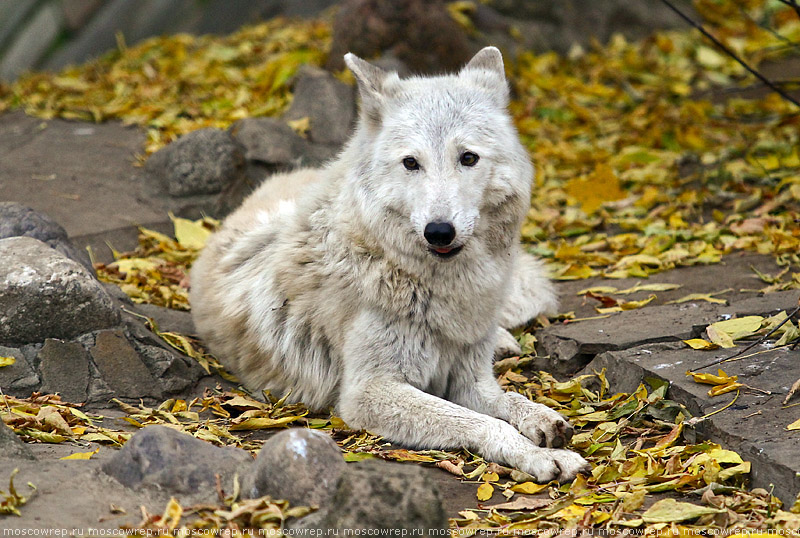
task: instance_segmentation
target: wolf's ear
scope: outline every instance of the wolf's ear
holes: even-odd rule
[[[366,61],[351,53],[347,53],[344,57],[345,62],[356,78],[361,99],[361,111],[365,118],[371,122],[380,123],[382,109],[389,92],[387,81],[399,79],[396,72],[388,72]]]
[[[496,47],[489,46],[480,50],[459,73],[460,77],[469,80],[475,84],[482,87],[494,95],[497,99],[499,104],[504,107],[508,104],[509,96],[509,91],[505,76],[505,72],[502,55]]]

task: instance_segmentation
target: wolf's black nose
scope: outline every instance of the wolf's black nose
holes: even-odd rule
[[[456,231],[452,224],[445,222],[432,222],[427,224],[424,230],[424,237],[431,245],[441,247],[449,245],[454,239],[456,235]]]

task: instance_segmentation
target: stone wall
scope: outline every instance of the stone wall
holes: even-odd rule
[[[70,64],[83,62],[116,46],[119,33],[128,45],[154,35],[182,32],[198,34],[231,32],[243,24],[253,23],[279,15],[298,16],[311,16],[334,4],[336,0],[1,0],[0,5],[0,80],[11,81],[27,70],[34,69],[56,70]]]

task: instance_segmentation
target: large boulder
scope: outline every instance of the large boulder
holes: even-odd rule
[[[309,117],[308,140],[312,143],[339,147],[347,141],[354,124],[356,108],[354,87],[345,84],[338,80],[330,73],[321,69],[310,67],[303,67],[295,78],[293,89],[293,99],[292,104],[284,116],[284,120],[298,120]]]
[[[71,243],[64,228],[49,216],[17,202],[0,202],[0,239],[22,236],[38,239],[69,258],[81,264],[88,270],[94,272],[87,252],[77,248]]]
[[[0,357],[14,357],[14,364],[0,368],[0,386],[5,394],[20,397],[27,397],[39,386],[40,380],[39,375],[33,369],[31,365],[25,357],[21,349],[0,346]]]
[[[368,460],[349,465],[341,477],[337,489],[325,507],[297,523],[299,528],[316,529],[362,530],[389,529],[412,530],[417,536],[441,536],[448,528],[448,522],[436,484],[417,466]]]
[[[331,437],[318,431],[301,428],[293,428],[277,434],[268,440],[260,450],[255,463],[243,483],[243,495],[252,498],[268,495],[276,499],[284,499],[295,505],[324,506],[334,492],[340,477],[346,466],[340,450]]]
[[[238,121],[231,127],[230,132],[245,148],[245,155],[248,161],[257,163],[265,166],[264,172],[286,171],[301,166],[317,166],[335,154],[335,150],[326,147],[313,144],[296,133],[286,122],[272,118],[247,118]]]
[[[469,60],[472,51],[465,30],[453,19],[444,0],[407,0],[403,2],[392,2],[384,0],[347,0],[341,3],[334,22],[333,42],[326,67],[335,71],[343,68],[343,55],[349,51],[365,58],[371,58],[386,53],[399,59],[414,72],[433,73],[457,70]]]
[[[26,444],[22,442],[13,430],[0,421],[0,460],[32,460],[36,459],[31,451]]]
[[[39,240],[27,237],[12,237],[0,240],[0,258],[3,262],[0,266],[0,344],[22,344],[42,342],[47,338],[69,339],[94,330],[112,327],[120,321],[119,312],[111,298],[91,273],[83,266],[58,252]]]
[[[240,146],[228,132],[212,128],[207,128],[194,131],[187,134],[153,154],[146,162],[145,169],[158,180],[161,186],[170,196],[179,197],[216,194],[222,191],[227,185],[240,179],[245,170],[244,155]]]
[[[229,491],[233,490],[233,476],[253,462],[248,452],[234,447],[218,447],[187,434],[162,426],[148,426],[138,432],[109,460],[103,464],[102,470],[125,486],[136,489],[146,486],[151,486],[177,494],[201,494],[205,491],[215,496],[215,486],[218,474],[221,485]]]

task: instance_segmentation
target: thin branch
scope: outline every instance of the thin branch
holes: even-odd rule
[[[754,76],[760,80],[771,89],[785,99],[800,109],[800,103],[790,95],[774,84],[767,78],[748,64],[732,50],[720,41],[709,32],[700,24],[684,13],[669,0],[661,0],[662,2],[684,20],[712,42],[724,52],[732,58]],[[785,0],[792,3],[797,6],[797,0]]]

